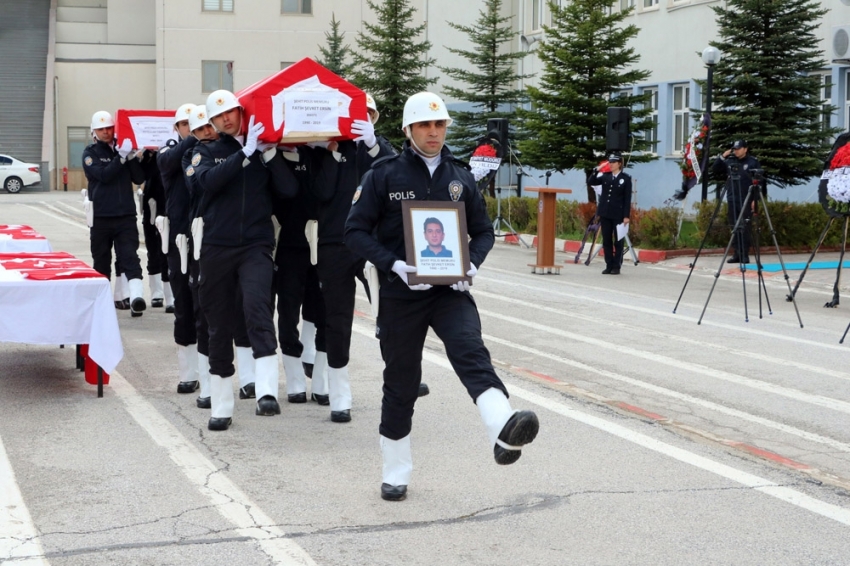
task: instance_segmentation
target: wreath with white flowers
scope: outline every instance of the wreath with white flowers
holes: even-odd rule
[[[819,188],[819,194],[821,203],[829,215],[837,217],[850,216],[850,138],[845,134],[837,140],[826,161]]]

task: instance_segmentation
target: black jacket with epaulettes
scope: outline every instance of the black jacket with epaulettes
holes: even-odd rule
[[[139,161],[134,158],[128,160],[121,158],[112,144],[97,141],[84,149],[82,157],[84,172],[88,182],[88,197],[94,204],[94,217],[115,217],[131,215],[135,216],[137,212],[133,184],[141,185],[145,180],[144,172]]]

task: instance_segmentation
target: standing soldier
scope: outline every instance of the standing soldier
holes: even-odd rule
[[[362,272],[365,261],[346,247],[343,241],[346,220],[361,177],[377,158],[395,154],[388,141],[376,137],[374,127],[379,115],[372,96],[367,96],[368,120],[354,120],[351,132],[357,135],[356,141],[330,142],[327,152],[319,148],[315,150],[324,154],[314,185],[319,201],[318,242],[318,273],[325,304],[325,340],[327,348],[328,386],[332,422],[349,422],[352,399],[348,367],[357,278]]]
[[[258,144],[265,126],[250,121],[243,141],[242,131],[243,110],[237,98],[230,91],[218,90],[209,95],[206,106],[209,119],[220,134],[219,140],[197,146],[185,175],[196,177],[192,185],[200,191],[203,233],[194,243],[200,246],[199,298],[209,326],[212,414],[207,427],[211,430],[226,430],[232,422],[234,399],[230,379],[234,373],[232,340],[237,289],[241,290],[248,335],[256,362],[255,389],[257,401],[256,415],[270,416],[281,413],[278,402],[279,366],[270,292],[273,274],[274,227],[271,219],[273,198],[292,198],[297,190],[297,182],[273,144]]]
[[[346,226],[345,243],[355,252],[374,264],[380,271],[380,303],[377,323],[382,355],[385,363],[382,411],[380,427],[383,468],[382,499],[395,501],[405,499],[412,470],[410,439],[413,412],[421,379],[422,349],[430,326],[444,344],[448,359],[480,411],[497,464],[511,464],[520,457],[522,446],[534,440],[539,426],[537,416],[531,411],[512,411],[504,385],[496,374],[482,339],[479,315],[465,280],[449,286],[408,285],[408,275],[417,271],[406,259],[402,207],[402,200],[463,201],[465,206],[471,268],[466,275],[474,277],[494,243],[493,228],[474,179],[466,164],[454,158],[444,145],[447,128],[452,122],[442,100],[435,94],[424,92],[410,96],[404,107],[402,125],[408,140],[401,154],[378,163],[364,176],[361,191],[355,197]]]
[[[166,252],[164,251],[163,238],[156,224],[157,217],[165,214],[166,205],[164,188],[161,174],[157,161],[157,153],[152,153],[145,150],[141,161],[145,176],[145,180],[141,198],[142,202],[143,217],[142,224],[147,254],[147,268],[149,284],[151,292],[151,307],[159,308],[166,307],[166,313],[174,313],[173,296],[169,281]]]
[[[622,157],[618,154],[612,154],[607,158],[610,165],[610,172],[601,173],[601,179],[596,179],[597,184],[601,181],[601,191],[597,211],[600,218],[606,269],[601,273],[619,275],[623,256],[623,240],[617,236],[617,225],[621,224],[628,225],[630,212],[632,188],[631,177],[622,171]]]
[[[138,254],[139,236],[136,221],[136,209],[133,185],[144,183],[144,173],[138,160],[133,154],[132,141],[124,139],[118,148],[114,147],[114,120],[106,110],[93,113],[91,125],[94,143],[86,147],[83,153],[83,167],[88,183],[88,195],[93,207],[93,222],[90,231],[90,246],[94,269],[110,279],[113,245],[118,262],[128,281],[131,314],[140,315],[146,308],[142,278],[142,271]]]
[[[178,364],[180,379],[176,392],[184,394],[192,393],[200,388],[199,399],[209,398],[209,387],[208,358],[206,362],[205,372],[201,372],[199,352],[192,297],[189,285],[188,262],[188,239],[190,219],[190,197],[182,166],[183,155],[192,151],[199,139],[191,135],[194,105],[186,103],[180,106],[175,115],[174,126],[180,141],[169,140],[168,144],[159,150],[157,162],[165,192],[165,208],[161,212],[165,218],[157,218],[163,238],[167,238],[167,262],[168,276],[174,296],[174,339],[178,349]],[[186,273],[182,272],[181,245],[186,258]]]

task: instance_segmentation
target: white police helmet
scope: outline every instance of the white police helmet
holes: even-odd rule
[[[376,103],[372,95],[366,92],[366,105],[367,109],[374,112],[374,118],[372,121],[373,124],[376,124],[380,116],[380,112],[378,111]]]
[[[205,105],[193,106],[188,119],[190,131],[194,132],[196,129],[209,124],[209,117],[208,117]]]
[[[187,103],[180,106],[175,113],[174,122],[175,125],[184,120],[189,120],[190,115],[192,111],[196,106],[190,103]]]
[[[449,115],[445,104],[441,98],[437,95],[429,92],[420,92],[409,97],[405,104],[403,112],[402,128],[406,128],[414,123],[438,120],[446,120],[446,126],[450,126],[453,121]]]
[[[91,131],[93,132],[98,129],[108,127],[114,127],[114,121],[112,116],[109,112],[105,111],[98,111],[93,114],[91,121]]]
[[[241,108],[241,104],[232,92],[225,90],[217,90],[210,94],[207,99],[206,104],[207,113],[210,120],[219,115],[234,108]]]

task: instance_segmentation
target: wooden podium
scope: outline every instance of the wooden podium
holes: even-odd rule
[[[556,232],[555,223],[557,194],[571,194],[573,190],[569,189],[543,187],[523,189],[528,192],[537,192],[539,196],[538,207],[537,240],[537,264],[528,264],[532,269],[532,273],[549,274],[560,274],[561,265],[555,265],[555,240]]]

